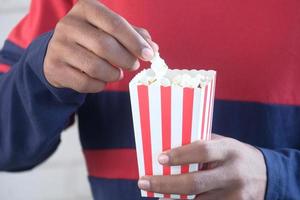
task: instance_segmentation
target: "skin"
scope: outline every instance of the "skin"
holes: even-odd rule
[[[217,199],[232,200],[263,200],[266,188],[266,168],[264,158],[261,152],[254,147],[231,138],[224,137],[217,135],[213,135],[212,141],[198,141],[188,145],[170,150],[161,154],[157,160],[163,165],[172,166],[189,164],[194,163],[209,163],[209,169],[181,175],[161,176],[151,176],[141,177],[138,183],[139,188],[148,191],[165,194],[174,194],[197,195],[196,200],[213,200]]]
[[[150,35],[147,30],[132,25],[122,17],[109,9],[104,5],[95,0],[79,0],[66,16],[60,20],[56,26],[53,36],[49,43],[44,63],[44,73],[46,78],[51,85],[58,88],[69,88],[81,93],[96,93],[102,91],[107,83],[121,80],[123,77],[123,70],[137,70],[140,65],[139,60],[150,61],[153,57],[158,48],[157,44],[152,41]]]
[[[123,78],[123,70],[137,70],[140,64],[138,60],[150,61],[158,49],[158,45],[152,41],[151,37],[147,30],[132,25],[125,19],[95,0],[79,0],[66,16],[59,21],[50,40],[44,62],[44,73],[46,78],[51,85],[58,88],[69,88],[81,93],[98,93],[105,88],[106,83],[118,81]],[[170,176],[141,177],[138,184],[140,188],[149,191],[166,194],[196,194],[198,199],[204,200],[209,199],[243,199],[263,199],[266,188],[266,168],[262,153],[253,147],[233,139],[215,135],[211,141],[200,141],[162,153],[158,161],[163,165],[180,165],[192,163],[210,163],[210,169],[182,175]]]

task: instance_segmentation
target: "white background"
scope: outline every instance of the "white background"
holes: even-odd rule
[[[77,123],[62,134],[62,142],[57,152],[47,161],[38,167],[31,171],[19,173],[8,173],[0,172],[0,200],[87,200],[92,199],[89,186],[88,185],[87,174],[81,149],[77,129]],[[0,0],[0,48],[2,48],[3,43],[9,32],[16,24],[27,12],[29,4],[29,0]]]

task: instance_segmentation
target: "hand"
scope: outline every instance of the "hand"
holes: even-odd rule
[[[196,199],[203,200],[211,199],[238,200],[260,200],[264,199],[266,187],[266,168],[264,159],[262,153],[256,148],[233,139],[216,135],[213,135],[212,141],[200,141],[162,153],[158,158],[160,163],[164,165],[182,165],[194,163],[210,163],[210,169],[181,175],[142,177],[138,184],[141,189],[148,191],[165,194],[174,194],[197,195]]]
[[[157,44],[152,41],[149,33],[144,29],[135,27],[130,24],[126,20],[103,5],[96,0],[80,0],[63,19],[59,21],[55,29],[53,37],[50,41],[44,63],[44,73],[46,78],[51,85],[60,88],[70,88],[82,93],[95,93],[103,90],[107,82],[117,81],[123,78],[123,70],[135,70],[139,68],[139,59],[146,61],[151,60],[154,54],[158,49]]]

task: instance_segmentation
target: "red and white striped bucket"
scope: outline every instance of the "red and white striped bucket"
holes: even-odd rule
[[[212,78],[204,88],[185,88],[173,85],[166,87],[157,84],[145,85],[139,85],[134,78],[130,83],[130,94],[135,135],[136,149],[138,162],[139,176],[166,175],[172,175],[197,171],[199,166],[198,164],[192,164],[184,166],[179,166],[165,167],[158,163],[158,155],[164,151],[190,143],[199,140],[209,140],[211,136],[213,109],[215,89],[216,75],[215,71],[210,70],[204,72]],[[152,197],[180,199],[193,199],[195,195],[181,195],[171,194],[167,195],[141,191],[142,197]]]

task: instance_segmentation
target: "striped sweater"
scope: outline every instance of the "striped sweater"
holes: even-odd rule
[[[214,132],[257,146],[263,152],[266,162],[268,180],[267,184],[266,199],[298,199],[300,194],[300,93],[297,88],[300,84],[300,2],[296,0],[248,0],[244,1],[234,0],[186,1],[172,0],[102,0],[103,3],[127,19],[130,23],[144,27],[150,31],[154,39],[160,46],[160,52],[172,68],[196,68],[213,69],[218,71],[213,128]],[[46,50],[56,24],[75,4],[77,0],[32,0],[30,11],[12,31],[0,53],[0,171],[18,171],[30,169],[46,160],[56,149],[59,144],[61,131],[70,124],[74,115],[78,115],[81,142],[89,173],[89,181],[95,199],[124,200],[141,199],[137,184],[138,172],[128,90],[128,83],[135,74],[131,72],[125,73],[125,77],[122,81],[109,84],[104,92],[93,94],[81,94],[69,89],[58,89],[51,86],[46,80],[43,73],[43,63]],[[141,70],[148,64],[143,63]]]

